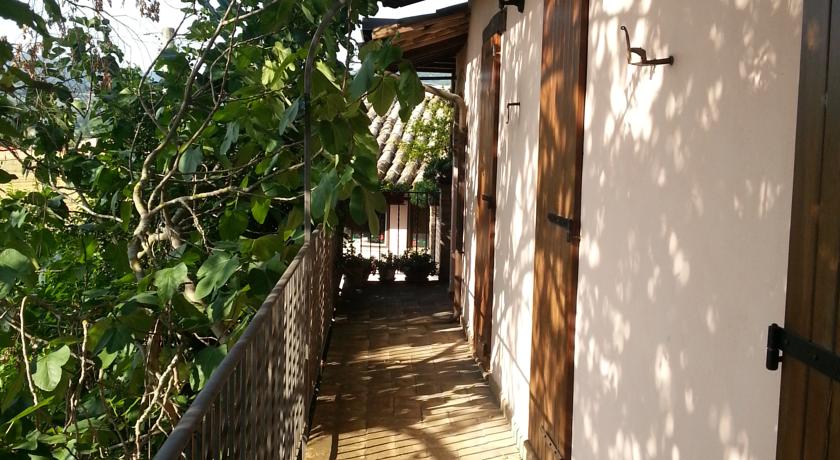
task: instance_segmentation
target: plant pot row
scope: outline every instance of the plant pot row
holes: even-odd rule
[[[390,254],[379,260],[367,259],[353,254],[344,257],[342,261],[342,271],[346,278],[347,283],[352,287],[357,288],[363,286],[374,269],[379,273],[380,283],[391,283],[395,281],[395,276],[398,269],[404,273],[408,283],[422,283],[428,281],[428,277],[436,272],[436,266],[430,255],[423,253],[412,252],[400,257],[396,257]]]

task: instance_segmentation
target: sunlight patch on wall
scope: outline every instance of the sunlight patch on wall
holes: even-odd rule
[[[653,267],[651,275],[648,279],[647,284],[647,292],[649,300],[654,301],[656,300],[656,291],[661,282],[660,279],[661,268],[657,265]]]
[[[657,348],[654,364],[654,381],[659,394],[660,404],[667,408],[671,408],[672,378],[671,365],[668,351],[665,346],[660,344]]]
[[[678,239],[675,233],[671,232],[669,239],[669,253],[672,257],[673,263],[673,274],[681,286],[686,286],[689,280],[690,274],[690,264],[680,247]]]
[[[603,11],[606,13],[611,15],[621,13],[630,10],[634,3],[634,0],[605,0],[602,4]]]

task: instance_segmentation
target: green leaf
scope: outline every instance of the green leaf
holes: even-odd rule
[[[225,320],[236,319],[246,304],[247,296],[244,294],[249,290],[249,286],[228,296],[218,296],[210,305],[207,311],[208,319],[214,323]]]
[[[55,396],[50,396],[43,399],[36,404],[25,409],[9,420],[4,424],[10,426],[32,413],[41,408],[47,406],[51,404]]]
[[[45,391],[53,391],[58,385],[61,379],[63,366],[68,362],[70,355],[70,348],[66,345],[38,359],[36,363],[36,369],[32,376],[34,384],[39,388]]]
[[[17,282],[23,279],[33,271],[33,266],[29,259],[20,252],[12,248],[8,248],[0,253],[0,299],[7,297],[11,292]]]
[[[276,255],[284,247],[285,243],[284,239],[279,235],[265,235],[253,241],[252,253],[258,260],[265,261]]]
[[[178,168],[181,173],[188,174],[193,174],[201,163],[203,158],[201,148],[193,148],[186,151],[181,157],[179,161]]]
[[[318,219],[326,215],[333,204],[335,200],[335,189],[338,182],[338,177],[335,169],[331,169],[327,174],[323,176],[320,182],[315,188],[312,193],[312,217]]]
[[[315,68],[329,81],[337,88],[339,88],[335,75],[331,68],[327,64],[322,61],[318,61],[315,65]]]
[[[225,136],[220,148],[219,154],[222,156],[226,155],[232,145],[235,144],[239,137],[240,126],[238,121],[233,121],[229,123],[228,122]]]
[[[11,60],[13,58],[14,54],[12,46],[6,41],[0,41],[0,63],[4,63]],[[9,132],[4,131],[11,126],[2,124],[2,130],[0,130],[0,133],[10,134],[14,131],[13,127]]]
[[[202,299],[206,297],[215,290],[225,285],[233,274],[239,268],[239,261],[238,257],[232,256],[227,253],[219,251],[210,256],[199,269],[197,273],[199,280],[197,285],[195,294],[197,298]]]
[[[365,191],[365,211],[367,215],[369,228],[371,234],[379,234],[380,230],[379,225],[379,214],[385,211],[387,205],[383,194],[380,192]]]
[[[187,267],[183,262],[174,267],[162,269],[157,271],[154,276],[154,284],[158,289],[158,296],[163,302],[170,300],[174,294],[182,284],[188,280],[187,275],[188,271]]]
[[[153,292],[145,291],[147,292],[141,292],[133,296],[128,301],[133,302],[146,305],[158,305],[158,297],[157,293]]]
[[[52,21],[57,22],[61,22],[62,18],[60,6],[56,0],[44,0],[44,6],[47,13]]]
[[[265,220],[270,209],[271,199],[267,197],[253,197],[252,202],[251,211],[254,218],[259,224],[263,224]]]
[[[16,23],[20,26],[28,26],[35,30],[44,37],[50,37],[44,20],[30,8],[28,4],[15,0],[4,0],[2,9],[0,7],[0,18],[8,19]]]
[[[359,99],[372,85],[374,74],[374,66],[373,59],[369,58],[364,60],[349,86],[350,95],[354,99]]]
[[[219,223],[219,233],[223,240],[236,240],[247,229],[248,223],[248,216],[243,212],[236,210],[226,210],[222,216]]]
[[[246,114],[248,109],[247,105],[238,101],[234,101],[227,104],[216,112],[213,116],[214,121],[222,122],[226,122],[238,119],[240,117]]]
[[[13,180],[18,178],[19,177],[15,175],[7,172],[1,169],[0,170],[0,184],[3,184],[11,182]]]
[[[11,346],[15,341],[17,335],[16,332],[6,320],[0,320],[0,349],[2,349]]]
[[[21,275],[32,271],[32,265],[30,261],[27,257],[17,250],[12,248],[8,248],[1,252],[0,253],[0,267],[5,267],[12,270]]]
[[[218,347],[208,347],[197,353],[195,360],[195,365],[190,376],[190,384],[194,392],[203,388],[215,369],[219,366],[227,354],[227,345],[221,345]]]
[[[296,120],[300,106],[301,100],[298,98],[285,110],[279,124],[278,131],[278,136],[282,136],[290,125]]]
[[[202,310],[197,305],[190,302],[182,295],[175,295],[172,300],[173,308],[177,315],[179,317],[184,321],[194,325],[201,325],[207,322]]]
[[[112,327],[111,324],[106,323],[102,325],[105,327],[102,337],[96,347],[94,352],[99,358],[102,364],[102,368],[107,369],[115,362],[118,357],[127,355],[130,353],[132,346],[130,333],[123,327]]]
[[[278,153],[269,158],[266,158],[261,161],[255,166],[255,170],[256,174],[263,175],[270,171],[276,164],[280,157]]]
[[[386,43],[380,48],[371,53],[371,57],[376,59],[376,64],[377,68],[385,69],[402,58],[402,52],[401,48]]]
[[[396,82],[393,78],[387,77],[383,77],[380,82],[375,91],[372,92],[368,98],[377,114],[381,116],[386,115],[392,104],[396,95]]]
[[[351,194],[350,205],[350,211],[352,219],[358,224],[363,224],[367,219],[365,208],[365,192],[363,188],[359,186],[355,186]]]
[[[408,120],[415,106],[419,104],[424,100],[425,94],[425,90],[417,74],[410,64],[404,64],[400,66],[400,75],[398,87],[398,96],[401,103],[400,112],[400,116],[403,121]]]

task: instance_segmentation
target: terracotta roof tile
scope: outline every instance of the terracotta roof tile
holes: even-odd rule
[[[411,128],[415,121],[419,119],[431,120],[434,115],[431,109],[437,105],[431,103],[439,97],[428,95],[412,112],[408,121],[404,123],[399,116],[400,106],[398,102],[393,103],[387,113],[383,116],[378,116],[372,108],[368,111],[368,115],[371,120],[370,131],[377,139],[380,149],[380,154],[377,164],[379,179],[392,184],[415,184],[421,180],[425,165],[418,160],[411,160],[407,159],[406,145],[414,141],[415,134]]]

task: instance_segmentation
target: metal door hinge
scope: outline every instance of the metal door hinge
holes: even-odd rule
[[[784,357],[789,356],[822,373],[835,381],[840,381],[840,356],[825,348],[788,331],[774,323],[768,329],[766,360],[766,369],[771,370],[777,370]]]
[[[552,454],[555,460],[564,460],[564,457],[554,441],[549,434],[546,428],[544,422],[541,426],[541,430],[543,434],[544,444],[549,452],[546,452]]]
[[[547,216],[548,221],[554,224],[559,226],[567,231],[568,237],[568,241],[572,242],[580,240],[579,230],[574,220],[570,218],[559,215],[555,213],[548,213]]]

